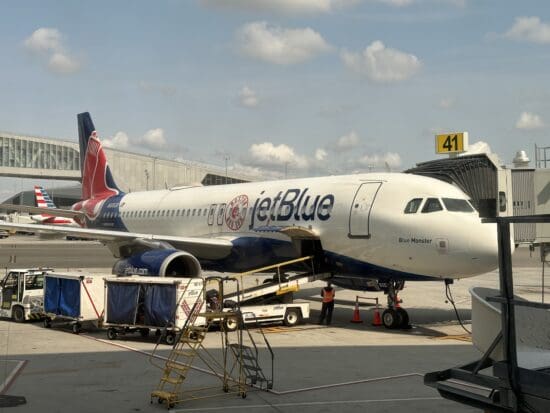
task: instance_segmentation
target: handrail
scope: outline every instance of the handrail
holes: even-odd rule
[[[307,257],[302,257],[295,259],[264,267],[236,274],[238,276],[245,276],[250,275],[268,270],[277,268],[278,269],[282,267],[296,263],[301,262],[312,259],[315,257],[313,256],[305,256]]]

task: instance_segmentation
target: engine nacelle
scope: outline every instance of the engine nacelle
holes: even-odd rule
[[[117,261],[113,267],[113,274],[124,276],[130,275],[183,277],[196,277],[201,275],[201,267],[199,262],[196,257],[187,252],[174,249],[155,249],[132,255],[133,256]]]

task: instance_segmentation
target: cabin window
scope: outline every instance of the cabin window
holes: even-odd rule
[[[203,216],[206,216],[207,214],[207,209],[206,207],[203,211]]]
[[[442,198],[443,203],[448,211],[455,212],[474,212],[474,210],[467,200],[463,199],[446,198]]]
[[[422,198],[415,198],[411,200],[410,200],[407,204],[404,211],[405,214],[412,214],[417,212],[422,202]]]
[[[191,209],[188,209],[187,212],[186,216],[190,216]]]
[[[192,214],[192,216],[195,216],[196,210],[197,209],[193,209]]]
[[[178,210],[180,209],[176,210],[176,216],[179,216],[180,214],[180,210]]]
[[[438,211],[443,210],[443,208],[438,198],[428,198],[422,209],[422,213],[429,213]]]

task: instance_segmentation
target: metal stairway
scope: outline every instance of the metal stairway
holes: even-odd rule
[[[183,383],[191,366],[204,339],[209,326],[203,327],[193,326],[199,314],[200,306],[198,309],[199,302],[196,302],[192,309],[184,327],[170,354],[167,359],[163,370],[163,374],[157,387],[151,394],[151,403],[155,397],[159,403],[166,403],[168,408],[173,407],[177,400]]]
[[[182,389],[183,385],[194,362],[200,359],[212,373],[216,377],[222,382],[222,389],[224,393],[235,393],[245,399],[248,385],[264,390],[271,389],[273,385],[273,352],[263,332],[261,333],[268,349],[271,354],[271,377],[267,377],[260,365],[259,358],[259,349],[251,334],[245,326],[238,306],[231,311],[212,311],[204,313],[199,312],[202,301],[198,300],[195,304],[177,340],[162,369],[163,373],[157,387],[151,394],[151,404],[155,398],[160,404],[164,403],[168,409],[184,401],[217,396],[220,394],[205,394],[204,391],[212,388],[188,389]],[[207,333],[214,324],[218,326],[221,339],[222,361],[218,360],[202,345]],[[235,318],[241,328],[231,334],[225,327],[227,318]],[[219,290],[223,299],[223,283],[229,281],[239,282],[233,278],[209,277],[219,283]],[[207,319],[205,326],[194,326],[195,322],[200,316]],[[243,332],[247,332],[246,339],[250,346],[243,345]],[[204,298],[207,284],[205,281],[202,292]]]

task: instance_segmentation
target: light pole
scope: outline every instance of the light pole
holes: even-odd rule
[[[147,169],[145,169],[144,172],[145,172],[146,182],[146,189],[148,192],[149,186],[149,173]]]
[[[228,161],[230,158],[231,157],[227,154],[224,155],[225,167],[225,184],[229,183],[228,182]]]

